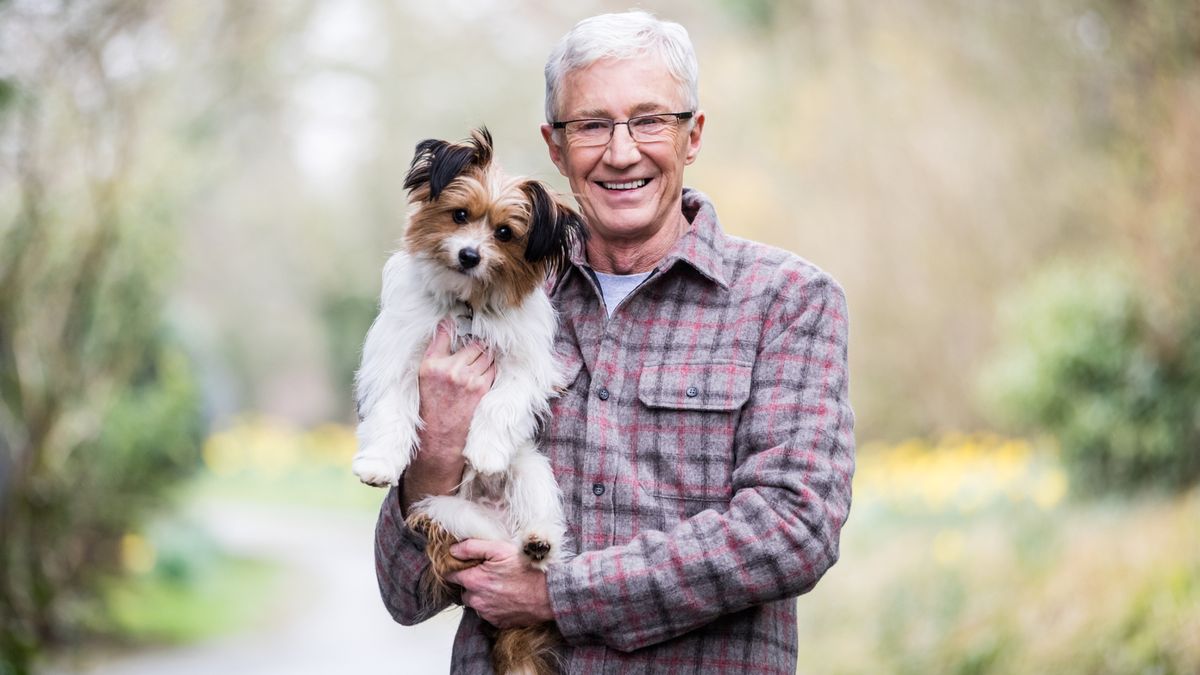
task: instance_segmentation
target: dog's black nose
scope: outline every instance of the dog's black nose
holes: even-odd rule
[[[458,256],[461,266],[465,269],[469,269],[474,267],[480,262],[481,258],[478,252],[475,248],[464,248],[459,251]]]

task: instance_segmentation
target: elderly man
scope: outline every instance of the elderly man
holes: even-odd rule
[[[552,289],[561,320],[557,348],[573,382],[556,403],[541,441],[562,487],[571,555],[542,572],[529,566],[511,543],[468,540],[451,549],[456,557],[484,562],[457,575],[465,607],[453,654],[454,672],[489,672],[490,629],[555,621],[564,638],[561,663],[565,672],[795,672],[797,648],[795,597],[811,589],[837,558],[839,533],[848,513],[853,462],[853,417],[847,394],[847,313],[842,290],[831,277],[793,254],[723,234],[712,202],[683,185],[683,172],[699,153],[706,116],[698,108],[696,59],[685,29],[638,11],[585,19],[560,42],[546,65],[547,124],[541,128],[552,160],[569,182],[587,221],[590,237]],[[427,351],[421,377],[422,451],[384,504],[377,530],[378,575],[384,600],[398,622],[409,624],[428,618],[416,593],[425,564],[422,537],[404,528],[404,507],[428,494],[450,493],[461,478],[467,421],[495,372],[477,352],[450,354],[441,340]]]

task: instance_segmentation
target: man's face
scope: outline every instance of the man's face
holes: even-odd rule
[[[553,161],[569,182],[593,233],[608,241],[646,238],[679,220],[684,166],[693,162],[700,149],[704,115],[697,114],[690,129],[687,120],[679,123],[674,134],[659,142],[634,143],[625,125],[617,125],[607,146],[574,147],[563,131],[559,132],[561,144],[555,142],[549,124],[541,128]],[[570,72],[564,79],[557,119],[604,118],[622,121],[641,114],[686,111],[682,88],[658,58],[623,60],[601,60],[586,68]]]

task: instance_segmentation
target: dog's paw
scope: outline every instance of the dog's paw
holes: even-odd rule
[[[384,458],[359,454],[353,459],[352,466],[352,471],[363,483],[377,487],[385,487],[398,484],[399,472],[394,463]]]
[[[535,562],[540,562],[547,559],[553,548],[551,543],[535,534],[531,534],[526,537],[522,550],[525,555]]]

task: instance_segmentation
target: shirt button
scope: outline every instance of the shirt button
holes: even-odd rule
[[[609,400],[610,395],[609,391],[604,387],[600,387],[597,392],[598,397],[603,401]]]
[[[599,496],[603,495],[605,491],[605,486],[600,483],[594,483],[592,487],[592,492],[593,490],[594,495]]]
[[[695,387],[689,387],[685,392],[687,397],[693,398],[699,395],[699,390]]]

